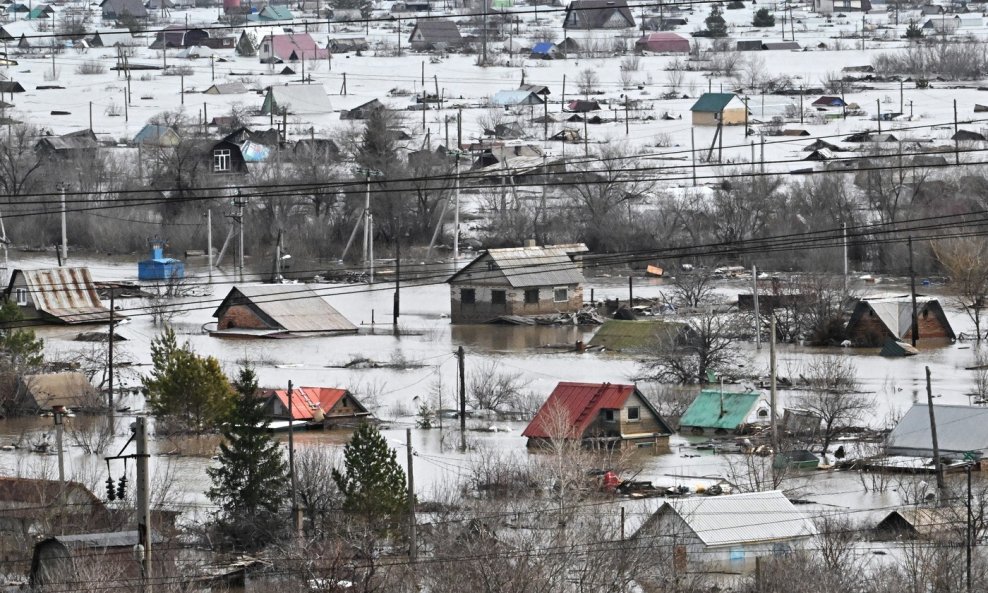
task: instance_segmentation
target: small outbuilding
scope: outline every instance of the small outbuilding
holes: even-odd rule
[[[635,42],[635,50],[639,52],[647,51],[657,53],[690,53],[690,44],[688,39],[676,33],[672,32],[663,31],[645,34]]]
[[[856,305],[846,326],[845,335],[855,346],[872,347],[881,347],[890,339],[912,342],[912,299],[908,296],[901,297],[861,300]],[[956,336],[938,300],[932,297],[918,296],[916,300],[918,334],[917,341],[943,341],[954,340]]]
[[[212,335],[250,337],[283,337],[307,335],[329,335],[349,333],[356,333],[357,327],[348,320],[312,289],[298,285],[234,286],[213,314],[217,321],[217,329]]]
[[[293,115],[306,114],[325,114],[333,111],[332,103],[324,87],[320,84],[294,84],[290,85],[273,86],[269,88],[262,105],[261,112],[266,115],[272,114],[281,115],[284,108],[288,113]]]
[[[988,449],[988,408],[978,406],[956,405],[934,405],[933,410],[937,428],[937,439],[938,449],[941,457],[960,459],[970,458],[974,460],[984,458]],[[930,412],[927,404],[914,404],[902,417],[887,437],[886,451],[891,456],[933,457]]]
[[[959,130],[949,139],[960,142],[982,142],[986,140],[985,136],[980,133],[967,130]]]
[[[822,96],[811,103],[811,106],[823,111],[832,110],[844,110],[847,106],[846,102],[840,97],[834,96]]]
[[[633,536],[634,540],[670,542],[675,570],[683,574],[693,571],[718,571],[734,573],[748,573],[755,569],[756,559],[788,555],[811,544],[818,532],[813,522],[779,491],[764,491],[718,496],[695,496],[668,500],[651,516]]]
[[[544,100],[541,96],[534,92],[525,90],[502,90],[496,92],[491,100],[491,104],[495,106],[507,107],[516,106],[526,106],[543,105]]]
[[[528,439],[528,448],[538,448],[546,446],[556,440],[579,441],[585,446],[595,448],[650,448],[657,452],[668,449],[668,439],[673,431],[647,398],[633,385],[602,383],[585,383],[559,382],[523,433]]]
[[[374,112],[386,109],[384,105],[379,99],[372,99],[349,110],[341,111],[340,120],[367,120]]]
[[[95,410],[100,408],[102,403],[99,394],[83,373],[72,371],[66,372],[26,375],[19,378],[14,399],[14,411],[25,414],[33,414],[50,411],[54,408],[59,407],[76,410]]]
[[[164,256],[164,242],[152,242],[150,257],[138,263],[138,279],[141,281],[167,281],[184,279],[184,263],[174,258],[169,258]]]
[[[549,41],[545,41],[534,44],[530,52],[530,59],[556,59],[565,57],[565,54],[553,43]]]
[[[418,19],[409,36],[408,41],[412,48],[419,51],[426,51],[438,49],[454,49],[460,47],[463,43],[463,39],[456,23],[446,19]]]
[[[693,125],[714,126],[719,125],[743,125],[747,119],[745,103],[734,93],[703,93],[691,108]]]
[[[704,434],[709,432],[717,435],[734,434],[741,434],[749,431],[753,426],[771,424],[771,407],[759,392],[725,392],[720,389],[705,389],[700,392],[680,419],[680,432],[686,434]]]
[[[135,582],[141,581],[141,563],[134,560],[134,548],[141,541],[137,530],[131,531],[64,535],[54,536],[37,542],[34,546],[30,574],[30,590],[61,589],[73,586],[80,578],[80,568],[84,565],[93,563],[95,557],[110,566],[116,566],[121,573],[115,577]],[[151,532],[151,547],[164,541],[159,534]],[[160,549],[157,553],[157,562],[162,562],[172,555],[167,552],[162,556]]]

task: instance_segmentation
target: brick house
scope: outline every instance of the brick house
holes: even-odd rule
[[[217,329],[211,334],[221,336],[260,337],[275,337],[305,335],[331,335],[341,333],[355,333],[357,328],[326,301],[311,289],[295,285],[234,286],[213,314],[217,321]]]
[[[505,316],[529,316],[580,311],[583,305],[583,284],[585,280],[578,257],[589,250],[583,243],[538,247],[530,240],[524,247],[485,250],[472,261],[448,279],[451,295],[451,319],[454,324],[491,322]]]
[[[912,301],[910,296],[889,298],[861,300],[856,304],[846,328],[845,335],[855,346],[876,347],[882,346],[888,339],[912,341]],[[956,336],[938,300],[934,298],[924,296],[916,298],[918,332],[917,341],[943,341],[954,340]]]
[[[528,438],[527,447],[534,448],[544,446],[552,439],[580,440],[586,447],[620,448],[624,447],[651,448],[657,452],[667,449],[669,436],[673,431],[655,408],[634,385],[560,382],[553,391],[522,434]]]

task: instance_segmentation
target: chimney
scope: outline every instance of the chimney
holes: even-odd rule
[[[537,247],[537,243],[535,239],[526,239],[524,243],[524,247],[527,248],[535,248]]]

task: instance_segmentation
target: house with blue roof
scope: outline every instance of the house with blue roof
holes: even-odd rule
[[[140,145],[162,147],[176,147],[182,142],[181,138],[175,130],[171,127],[154,124],[146,124],[138,133],[133,140],[134,144]]]
[[[530,54],[530,59],[554,59],[564,57],[563,52],[553,43],[548,41],[536,43],[532,48]]]
[[[138,263],[138,277],[140,281],[164,281],[184,278],[184,263],[176,259],[165,257],[163,253],[164,242],[160,241],[151,241],[151,257]]]

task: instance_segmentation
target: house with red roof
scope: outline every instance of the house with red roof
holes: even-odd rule
[[[328,59],[329,55],[328,49],[319,47],[313,38],[307,33],[291,33],[289,34],[277,34],[264,36],[260,43],[258,53],[261,63],[271,63],[294,62],[305,60],[309,61],[317,59]]]
[[[372,415],[348,390],[338,388],[318,387],[297,387],[289,393],[287,389],[265,391],[261,395],[265,400],[264,407],[269,417],[276,420],[288,420],[290,416],[293,421],[315,424],[321,424],[325,427],[337,426],[347,420],[355,422]]]
[[[673,431],[661,415],[635,385],[624,384],[559,382],[523,433],[528,439],[528,448],[538,448],[558,439],[581,441],[584,446],[595,448],[650,448],[657,453],[668,448],[668,440]]]

